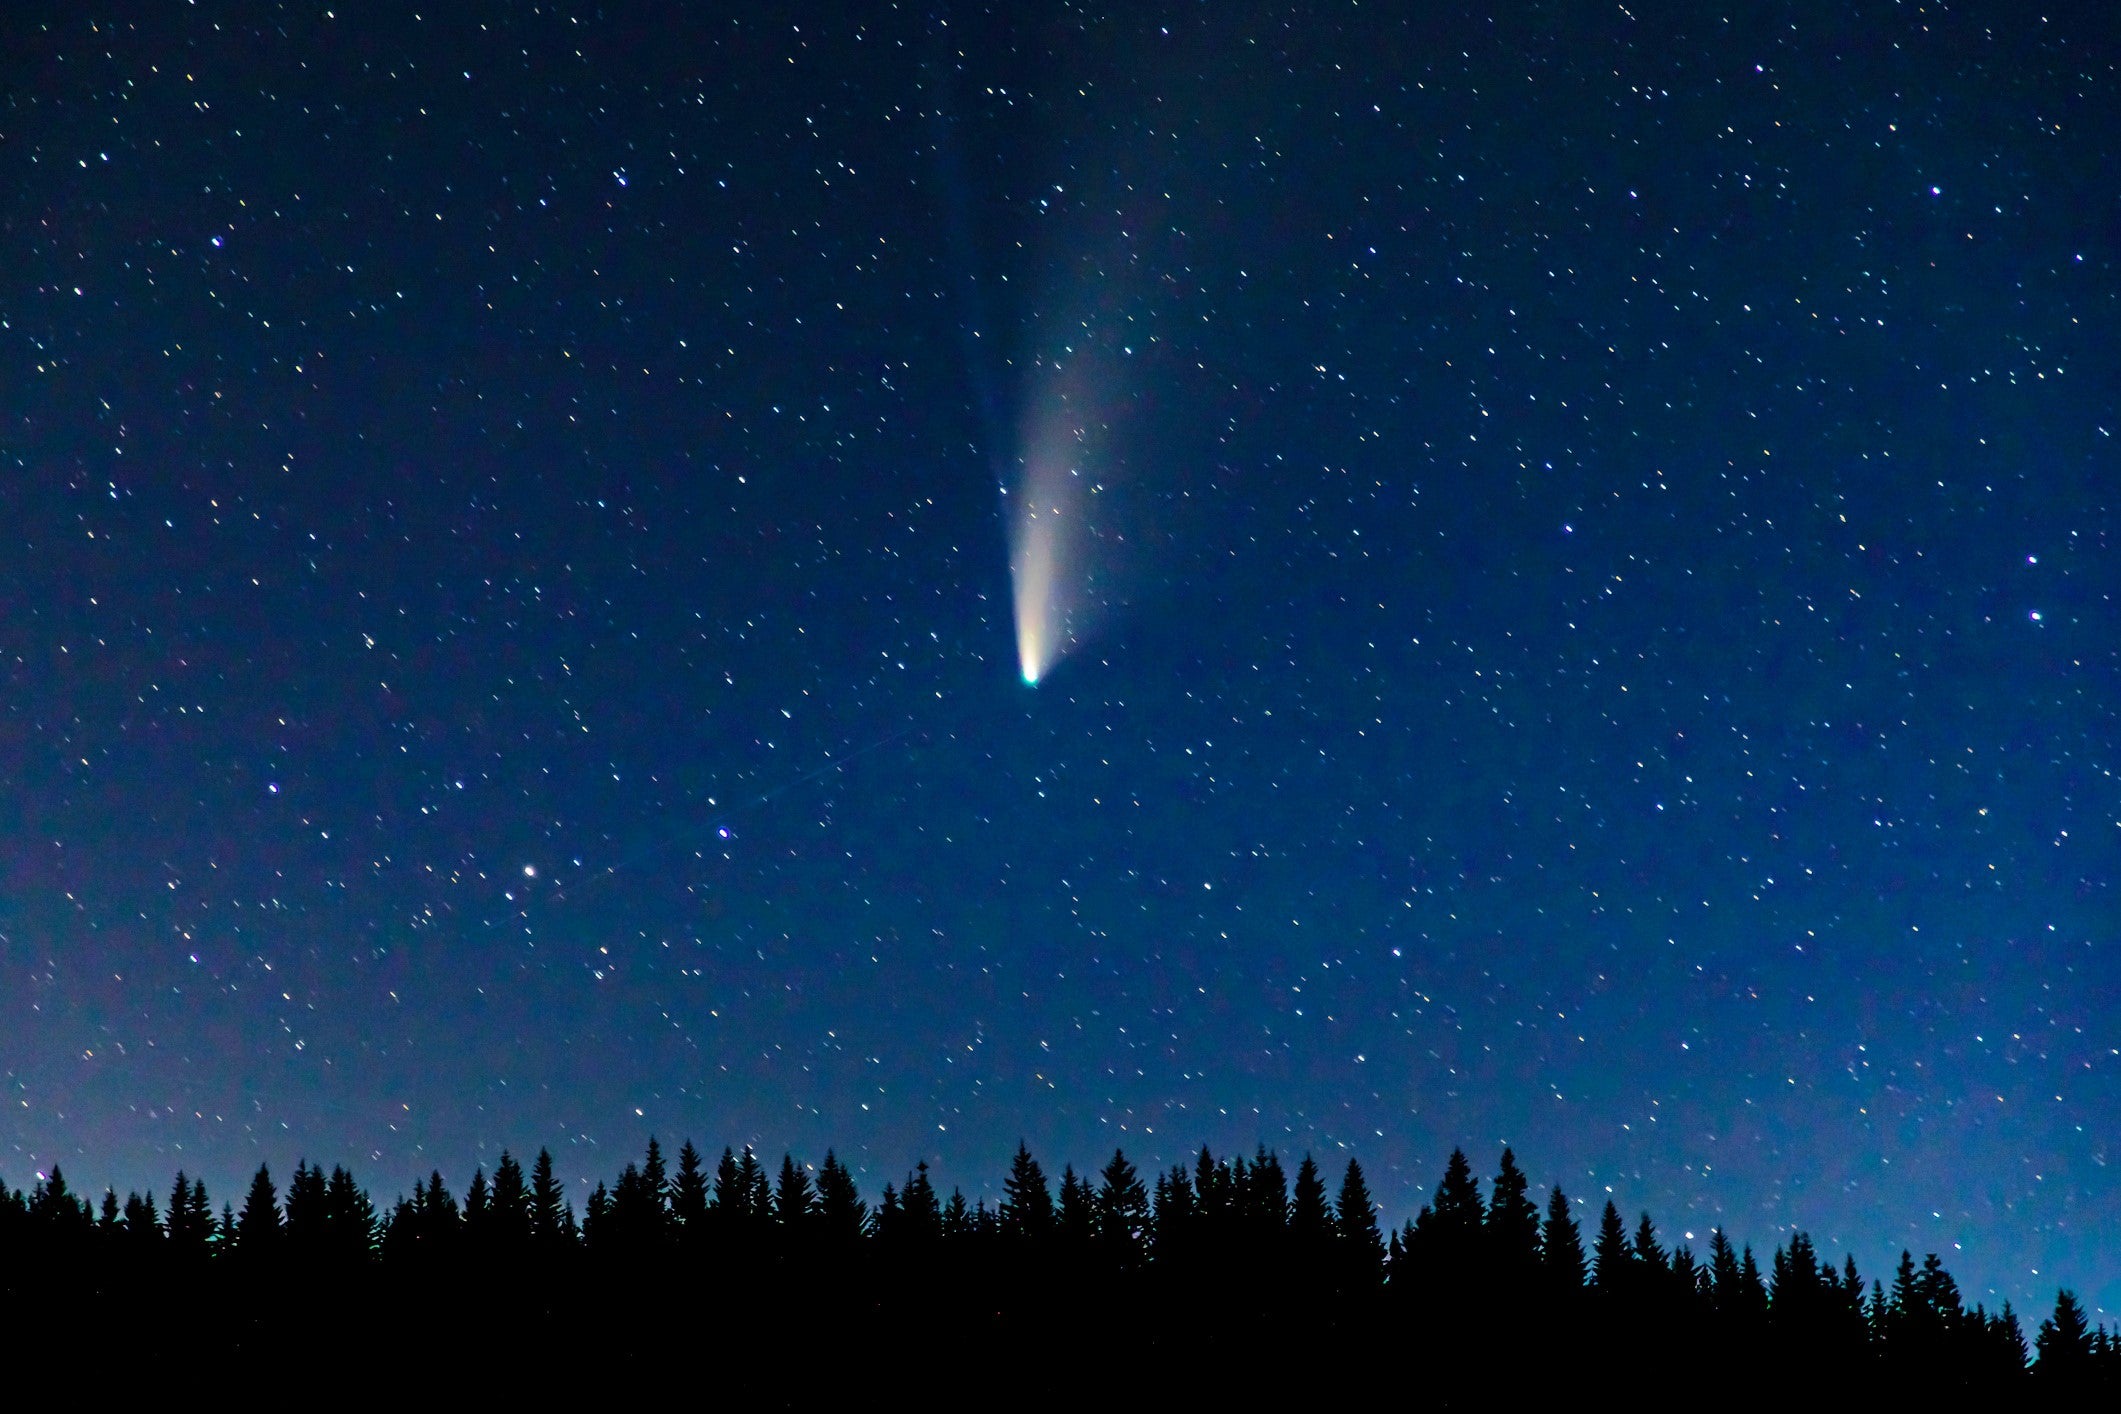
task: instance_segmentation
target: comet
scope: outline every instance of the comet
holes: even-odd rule
[[[1113,326],[1124,329],[1124,321],[1088,314],[1071,322],[1065,351],[1032,361],[1025,409],[1018,430],[1014,473],[1003,485],[1018,663],[1023,684],[1035,687],[1046,679],[1061,659],[1081,646],[1125,598],[1132,541],[1123,522],[1124,496],[1112,494],[1126,470],[1119,423],[1128,400],[1120,365],[1131,352]]]
[[[1036,686],[1053,662],[1055,637],[1053,618],[1057,515],[1051,514],[1041,519],[1035,510],[1026,512],[1015,533],[1012,560],[1015,629],[1021,678],[1027,686]]]
[[[1020,674],[1026,686],[1036,686],[1075,643],[1085,599],[1089,533],[1082,476],[1059,446],[1034,449],[1025,459],[1023,479],[1011,499],[1010,554],[1015,630]]]

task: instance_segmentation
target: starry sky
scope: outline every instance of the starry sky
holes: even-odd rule
[[[2087,10],[1901,3],[1632,8],[1616,5],[658,6],[169,3],[11,12],[0,95],[0,1176],[162,1188],[180,1164],[225,1193],[259,1163],[346,1162],[381,1194],[549,1145],[568,1178],[609,1177],[649,1138],[846,1157],[872,1192],[926,1157],[943,1183],[991,1194],[1019,1136],[1048,1162],[1170,1164],[1200,1147],[1360,1157],[1395,1223],[1462,1144],[1486,1173],[1507,1141],[1534,1177],[1704,1240],[1716,1223],[1765,1249],[1800,1227],[1882,1276],[1902,1246],[1941,1253],[1972,1297],[2044,1308],[2059,1282],[2121,1310],[2121,1002],[2116,450],[2116,48]],[[1042,456],[1080,490],[1078,533],[1056,567],[1076,639],[1034,689],[1018,677],[1008,541]]]

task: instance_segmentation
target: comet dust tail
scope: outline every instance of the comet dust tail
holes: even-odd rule
[[[1113,337],[1084,333],[1078,354],[1066,364],[1043,358],[1034,366],[1035,391],[1020,428],[1020,450],[1015,477],[1004,487],[1016,641],[1021,678],[1028,686],[1042,683],[1059,661],[1096,634],[1115,596],[1118,569],[1129,539],[1115,519],[1118,506],[1109,492],[1114,461],[1112,399],[1101,392],[1112,379]]]
[[[1015,630],[1021,676],[1026,685],[1036,685],[1053,662],[1058,635],[1056,619],[1055,575],[1057,550],[1057,512],[1049,511],[1042,517],[1035,508],[1024,512],[1013,532],[1012,571]]]
[[[1016,605],[1016,663],[1027,685],[1037,685],[1083,633],[1093,571],[1086,484],[1074,460],[1086,452],[1083,433],[1066,423],[1067,399],[1059,399],[1029,438],[1020,477],[1010,497],[1010,579]]]

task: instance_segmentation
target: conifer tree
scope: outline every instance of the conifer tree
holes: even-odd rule
[[[1013,1240],[1041,1242],[1050,1236],[1054,1220],[1053,1199],[1042,1169],[1021,1139],[1008,1178],[1004,1180],[1003,1197],[998,1213],[1002,1235]]]
[[[607,1197],[604,1209],[590,1229],[594,1241],[600,1241],[607,1252],[621,1252],[634,1256],[645,1254],[657,1245],[661,1236],[662,1211],[652,1195],[652,1188],[641,1167],[629,1161]]]
[[[1528,1184],[1509,1146],[1502,1151],[1499,1171],[1494,1181],[1485,1220],[1490,1259],[1511,1282],[1530,1272],[1538,1261],[1541,1236],[1538,1207],[1528,1197]]]
[[[323,1250],[326,1240],[327,1181],[322,1170],[307,1165],[306,1160],[299,1160],[290,1180],[286,1196],[284,1233],[285,1247],[291,1260],[311,1262]]]
[[[1469,1162],[1461,1149],[1454,1148],[1447,1165],[1444,1177],[1438,1187],[1433,1205],[1433,1213],[1440,1231],[1469,1236],[1477,1232],[1485,1220],[1485,1208]]]
[[[742,1209],[754,1229],[761,1228],[771,1217],[771,1194],[769,1181],[763,1164],[757,1157],[751,1146],[747,1144],[738,1161],[738,1179],[746,1197]]]
[[[475,1168],[474,1177],[467,1189],[463,1206],[463,1233],[468,1249],[480,1260],[491,1259],[494,1245],[492,1193],[482,1166]]]
[[[1254,1160],[1238,1186],[1239,1199],[1257,1239],[1270,1244],[1284,1233],[1288,1219],[1289,1200],[1287,1180],[1277,1155],[1262,1145],[1257,1148]]]
[[[1595,1286],[1608,1292],[1620,1291],[1626,1284],[1626,1270],[1633,1257],[1623,1224],[1614,1202],[1609,1199],[1605,1204],[1597,1237],[1594,1244],[1592,1281]]]
[[[214,1220],[203,1180],[188,1180],[181,1169],[176,1176],[172,1186],[167,1223],[167,1232],[173,1255],[186,1262],[203,1261],[209,1253],[214,1231]]]
[[[960,1243],[970,1239],[973,1234],[971,1211],[960,1189],[954,1186],[951,1198],[943,1205],[940,1221],[940,1234],[944,1239]]]
[[[1742,1248],[1739,1269],[1736,1310],[1745,1321],[1756,1324],[1764,1318],[1769,1308],[1769,1300],[1764,1281],[1749,1243]]]
[[[1648,1212],[1643,1211],[1631,1245],[1631,1255],[1640,1268],[1656,1277],[1666,1274],[1669,1266],[1667,1255],[1657,1239],[1654,1223]]]
[[[903,1207],[896,1187],[887,1181],[881,1193],[879,1203],[872,1217],[872,1231],[879,1244],[888,1248],[894,1247],[905,1239],[905,1231]]]
[[[528,1249],[531,1238],[531,1200],[522,1167],[505,1148],[497,1163],[491,1194],[493,1239],[495,1250],[512,1258],[518,1257]]]
[[[1298,1251],[1308,1259],[1321,1260],[1329,1249],[1333,1231],[1333,1217],[1327,1205],[1326,1189],[1315,1162],[1307,1152],[1300,1162],[1294,1184],[1288,1225],[1290,1236]]]
[[[670,1193],[665,1160],[656,1137],[652,1135],[648,1139],[644,1159],[641,1167],[642,1195],[646,1202],[646,1219],[652,1237],[659,1239],[667,1228]]]
[[[1064,1165],[1057,1210],[1057,1235],[1065,1247],[1074,1252],[1085,1250],[1094,1238],[1097,1230],[1097,1215],[1094,1189],[1076,1175],[1071,1165]]]
[[[325,1242],[333,1260],[343,1266],[367,1264],[376,1253],[378,1216],[369,1195],[358,1187],[349,1171],[336,1165],[325,1186]]]
[[[1888,1304],[1887,1319],[1887,1342],[1889,1346],[1906,1331],[1911,1330],[1918,1318],[1919,1296],[1917,1290],[1917,1272],[1910,1252],[1903,1248]]]
[[[1995,1335],[2000,1368],[2003,1373],[2012,1375],[2023,1374],[2028,1361],[2029,1349],[2020,1322],[2010,1302],[2007,1298],[1995,1323]]]
[[[265,1261],[277,1257],[282,1230],[282,1217],[278,1204],[276,1191],[267,1166],[262,1163],[253,1178],[240,1217],[235,1220],[233,1231],[235,1249],[248,1261]]]
[[[129,1246],[136,1250],[152,1251],[161,1248],[164,1236],[152,1195],[129,1194],[124,1213],[124,1227]]]
[[[792,1159],[792,1155],[784,1153],[774,1196],[774,1219],[786,1237],[798,1239],[807,1236],[815,1213],[816,1199],[807,1175]]]
[[[1208,1148],[1204,1144],[1197,1158],[1193,1185],[1197,1209],[1205,1231],[1212,1237],[1223,1232],[1233,1201],[1230,1170],[1226,1165],[1215,1163]]]
[[[418,1239],[431,1258],[456,1252],[461,1233],[461,1216],[457,1201],[447,1188],[438,1170],[432,1170],[424,1191],[416,1182],[414,1212]]]
[[[533,1167],[530,1197],[530,1223],[532,1240],[542,1251],[571,1246],[574,1226],[570,1207],[565,1202],[562,1188],[554,1176],[553,1163],[549,1150],[541,1147]]]
[[[709,1184],[699,1152],[688,1137],[681,1148],[676,1175],[672,1185],[671,1213],[683,1239],[696,1244],[707,1235],[709,1197]]]
[[[1103,1170],[1095,1203],[1097,1240],[1106,1260],[1126,1270],[1138,1267],[1145,1258],[1149,1214],[1148,1193],[1134,1166],[1118,1148]]]
[[[867,1218],[866,1205],[860,1197],[852,1174],[838,1161],[834,1152],[829,1150],[820,1168],[818,1184],[819,1229],[822,1237],[844,1251],[855,1245],[864,1231]]]
[[[1579,1225],[1573,1217],[1567,1198],[1558,1185],[1551,1189],[1541,1242],[1540,1264],[1549,1284],[1559,1291],[1574,1293],[1583,1287],[1586,1274],[1586,1262]]]
[[[1724,1229],[1720,1225],[1711,1232],[1708,1269],[1712,1284],[1716,1309],[1720,1312],[1735,1312],[1740,1307],[1739,1292],[1740,1279],[1738,1255],[1732,1246]]]
[[[2065,1288],[2058,1292],[2054,1314],[2041,1322],[2035,1341],[2037,1363],[2034,1367],[2035,1374],[2047,1382],[2071,1384],[2081,1381],[2089,1371],[2092,1353],[2092,1340],[2083,1308],[2072,1290]]]
[[[610,1225],[612,1197],[605,1183],[600,1180],[587,1199],[583,1215],[582,1236],[585,1247],[593,1257],[608,1254],[612,1244]]]
[[[910,1174],[900,1195],[900,1202],[903,1213],[903,1234],[907,1239],[918,1242],[932,1242],[940,1237],[942,1224],[941,1205],[929,1174],[927,1161],[923,1159],[917,1163],[915,1172]]]
[[[1195,1252],[1194,1240],[1200,1215],[1197,1197],[1190,1177],[1183,1165],[1174,1165],[1168,1173],[1159,1175],[1152,1198],[1150,1250],[1158,1264],[1183,1262]]]
[[[712,1189],[712,1212],[715,1223],[725,1234],[736,1234],[748,1229],[750,1190],[732,1149],[726,1146],[717,1166]]]
[[[1351,1157],[1344,1172],[1334,1216],[1334,1230],[1344,1282],[1348,1290],[1356,1292],[1375,1291],[1382,1283],[1387,1249],[1380,1233],[1374,1203],[1359,1163]]]

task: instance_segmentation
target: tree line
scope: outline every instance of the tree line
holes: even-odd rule
[[[869,1202],[833,1152],[815,1170],[786,1155],[773,1170],[750,1149],[725,1149],[712,1167],[688,1140],[671,1163],[653,1138],[643,1157],[589,1194],[578,1216],[543,1149],[527,1171],[508,1152],[455,1195],[437,1170],[384,1209],[344,1169],[297,1164],[283,1191],[262,1164],[240,1202],[214,1210],[203,1181],[179,1171],[166,1195],[77,1195],[56,1166],[27,1189],[0,1190],[1,1333],[47,1353],[71,1328],[59,1315],[189,1295],[232,1318],[184,1347],[299,1362],[318,1334],[269,1299],[273,1292],[322,1293],[388,1310],[436,1291],[509,1292],[509,1303],[464,1314],[457,1325],[521,1359],[552,1360],[550,1339],[605,1328],[604,1358],[644,1371],[656,1350],[715,1331],[760,1360],[752,1387],[774,1391],[773,1365],[824,1377],[809,1352],[836,1351],[845,1368],[1015,1372],[1083,1320],[1125,1335],[1103,1366],[1201,1383],[1272,1350],[1285,1358],[1248,1379],[1287,1378],[1350,1341],[1420,1351],[1430,1393],[1448,1404],[1503,1371],[1510,1389],[1555,1388],[1632,1349],[1682,1380],[1750,1371],[1748,1389],[1966,1390],[2001,1399],[2121,1391],[2121,1334],[2093,1324],[2066,1288],[2029,1341],[2012,1306],[1968,1305],[1938,1256],[1903,1253],[1890,1279],[1865,1282],[1850,1255],[1837,1265],[1799,1231],[1762,1261],[1717,1228],[1702,1253],[1666,1242],[1647,1212],[1630,1227],[1608,1199],[1588,1240],[1558,1185],[1539,1204],[1509,1148],[1485,1194],[1462,1150],[1453,1152],[1431,1202],[1393,1231],[1382,1230],[1360,1163],[1349,1159],[1334,1189],[1308,1154],[1290,1177],[1275,1152],[1198,1159],[1145,1178],[1120,1150],[1093,1177],[1064,1166],[1057,1184],[1020,1144],[995,1204],[937,1191],[924,1161]],[[594,1292],[631,1292],[637,1311],[614,1325]],[[962,1339],[946,1358],[923,1343],[940,1328]]]

